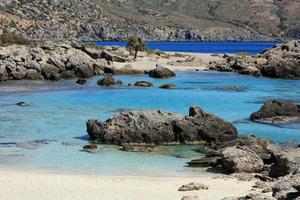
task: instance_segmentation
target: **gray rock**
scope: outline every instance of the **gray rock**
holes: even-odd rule
[[[172,71],[167,68],[161,66],[157,66],[156,69],[150,70],[149,72],[149,76],[155,78],[168,78],[176,76],[176,74]]]
[[[231,173],[238,172],[244,172],[251,173],[260,172],[263,168],[263,164],[264,166],[263,160],[253,151],[249,148],[245,146],[231,146],[233,147],[228,147],[223,150],[222,153],[222,165],[224,169]]]
[[[200,183],[193,182],[188,184],[183,185],[177,189],[179,190],[177,191],[188,191],[203,190],[208,190],[209,188],[209,187],[205,185]]]
[[[178,141],[181,141],[183,137],[185,139],[182,141],[196,141],[201,139],[205,141],[214,143],[220,141],[224,142],[233,140],[237,138],[237,131],[235,127],[231,123],[227,122],[220,118],[210,113],[206,113],[200,108],[196,106],[192,106],[189,110],[189,116],[182,118],[174,120],[173,124],[174,130],[177,134]]]
[[[183,200],[200,200],[199,196],[195,195],[187,195],[185,196],[184,196],[180,199]]]

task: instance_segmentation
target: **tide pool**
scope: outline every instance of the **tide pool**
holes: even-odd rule
[[[142,173],[172,173],[176,172],[191,173],[199,170],[185,167],[185,163],[191,159],[203,156],[195,151],[200,145],[169,146],[163,147],[164,151],[160,154],[150,153],[136,153],[120,152],[116,146],[100,145],[102,152],[97,154],[90,154],[82,151],[82,147],[89,143],[85,123],[87,119],[96,118],[105,120],[118,112],[129,109],[158,109],[177,112],[183,115],[187,114],[190,105],[198,105],[206,111],[211,112],[233,123],[237,127],[240,134],[251,134],[266,137],[280,143],[290,141],[294,143],[300,143],[300,124],[295,123],[282,126],[274,126],[265,124],[255,123],[248,120],[251,113],[257,111],[265,100],[278,99],[300,102],[300,81],[263,78],[258,78],[229,73],[209,72],[178,72],[175,78],[162,80],[149,78],[148,76],[115,76],[124,82],[123,86],[103,88],[98,86],[96,82],[101,77],[93,77],[84,85],[77,85],[74,80],[68,80],[56,82],[38,81],[17,81],[0,84],[0,168],[66,171],[76,172],[120,174],[129,173],[133,174]],[[140,80],[150,81],[155,85],[151,88],[139,88],[126,85]],[[177,85],[177,89],[173,90],[158,89],[159,85],[172,83]],[[14,104],[21,101],[25,101],[31,104],[27,107],[19,107]],[[16,88],[21,88],[29,91],[11,91]],[[239,87],[234,89],[232,86]]]

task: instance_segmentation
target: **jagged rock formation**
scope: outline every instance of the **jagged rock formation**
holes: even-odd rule
[[[292,79],[300,79],[300,43],[297,41],[289,41],[280,44],[259,54],[255,56],[244,54],[240,54],[232,56],[225,55],[223,60],[216,62],[210,63],[209,69],[213,70],[229,72],[235,72],[241,74],[247,74],[255,76],[265,76],[273,78]]]
[[[55,81],[61,79],[84,78],[88,78],[97,75],[107,73],[144,73],[143,71],[135,70],[118,70],[107,64],[107,56],[101,57],[103,53],[108,54],[107,50],[96,47],[89,47],[65,43],[42,43],[38,44],[33,44],[36,46],[24,46],[12,45],[4,47],[0,47],[0,81],[25,79],[30,80],[50,80]],[[119,52],[126,52],[125,48],[118,48],[114,51],[110,49],[110,54],[112,58],[118,58],[120,62],[123,54]],[[99,57],[95,57],[96,53]],[[122,55],[122,56],[116,55],[118,54]]]
[[[210,40],[262,40],[275,39],[283,37],[299,38],[300,29],[299,18],[300,2],[291,0],[281,1],[261,0],[239,1],[231,0],[225,1],[217,0],[213,1],[209,0],[202,0],[201,2],[194,0],[158,0],[160,1],[148,0],[25,0],[21,1],[15,0],[2,0],[0,3],[0,29],[4,30],[20,32],[31,38],[46,40],[122,40],[129,35],[137,35],[149,40],[199,40],[203,41]]]
[[[136,143],[159,144],[176,142],[181,143],[203,141],[212,142],[234,140],[237,136],[237,130],[233,125],[212,114],[205,112],[198,107],[191,107],[188,116],[183,117],[175,113],[165,112],[158,110],[142,111],[129,111],[121,112],[105,122],[91,119],[87,121],[87,131],[91,139],[102,143],[115,144],[119,145],[125,143]]]

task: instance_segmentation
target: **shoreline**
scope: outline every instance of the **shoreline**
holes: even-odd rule
[[[220,199],[233,196],[238,197],[248,194],[254,184],[254,181],[243,182],[232,178],[225,179],[220,177],[211,176],[203,177],[171,177],[127,176],[113,175],[115,176],[103,175],[67,174],[58,174],[46,172],[37,172],[15,171],[12,170],[8,171],[0,171],[0,187],[3,189],[0,195],[0,199],[20,199],[21,196],[23,200],[32,200],[45,199],[43,200],[62,199],[67,200],[86,199],[84,200],[95,199],[120,199],[125,200],[140,199],[147,200],[160,199],[169,200],[180,199],[184,196],[195,195],[199,196],[203,199]],[[183,185],[191,182],[198,182],[207,185],[210,189],[204,190],[185,192],[179,192],[178,188]]]

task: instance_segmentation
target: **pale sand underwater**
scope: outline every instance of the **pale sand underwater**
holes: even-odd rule
[[[202,200],[217,200],[226,197],[236,197],[245,195],[251,193],[251,188],[254,184],[254,181],[244,182],[231,178],[226,179],[222,178],[218,178],[216,174],[202,176],[184,177],[126,176],[91,175],[71,174],[67,174],[48,172],[9,171],[0,171],[0,186],[1,190],[0,195],[0,200],[90,200],[176,200],[180,200],[183,196],[192,195],[197,195]],[[179,192],[178,189],[181,185],[190,183],[191,182],[198,182],[207,185],[209,189],[205,190],[186,192]]]

